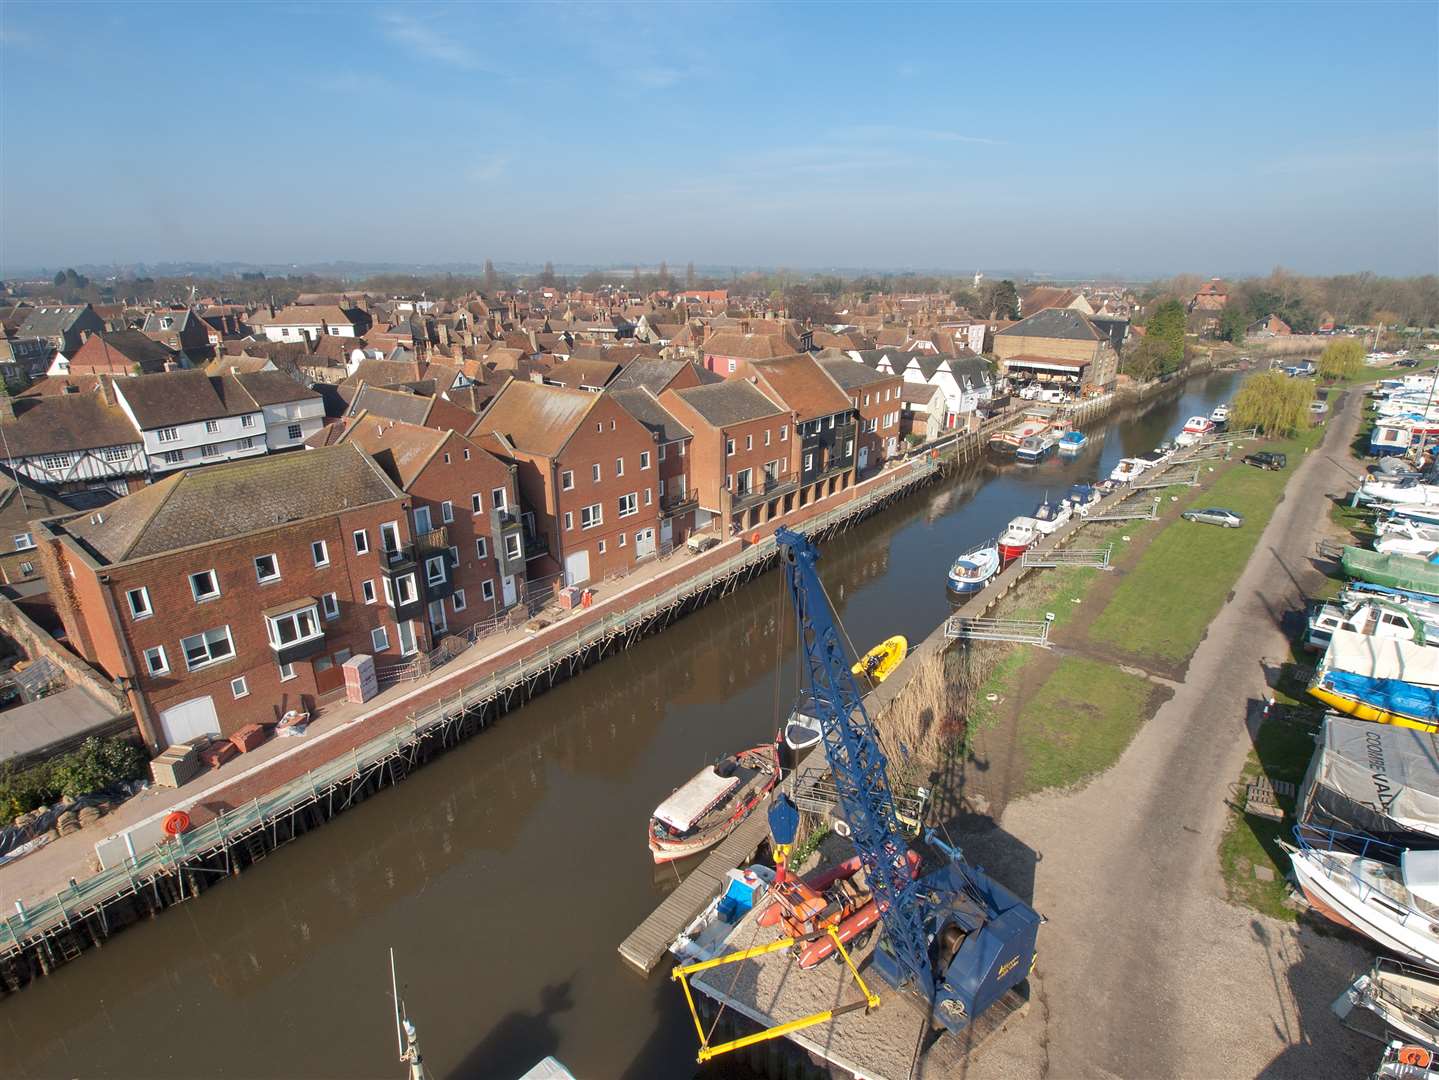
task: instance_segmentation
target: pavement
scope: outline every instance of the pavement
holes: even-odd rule
[[[1032,874],[1034,906],[1050,920],[1042,930],[1029,1018],[986,1045],[961,1073],[972,1078],[1113,1077],[1357,1077],[1372,1070],[1379,1047],[1343,1027],[1328,1006],[1371,961],[1370,947],[1357,936],[1330,931],[1311,915],[1293,926],[1227,902],[1217,852],[1228,818],[1226,800],[1242,769],[1268,688],[1266,676],[1290,651],[1281,622],[1323,578],[1311,562],[1314,540],[1327,529],[1329,494],[1350,491],[1357,471],[1347,451],[1364,403],[1362,390],[1350,392],[1320,446],[1304,457],[1232,595],[1192,658],[1186,676],[1112,769],[1082,789],[1027,798],[1008,805],[994,833],[969,853],[1006,881]]]

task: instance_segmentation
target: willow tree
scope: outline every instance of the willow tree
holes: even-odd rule
[[[1290,436],[1307,427],[1310,419],[1310,405],[1315,397],[1312,380],[1288,377],[1281,372],[1267,372],[1249,376],[1242,384],[1231,405],[1230,429],[1256,428],[1267,436]]]
[[[1318,361],[1317,370],[1319,377],[1326,379],[1347,379],[1356,376],[1362,372],[1364,366],[1365,350],[1361,342],[1351,339],[1333,341],[1323,351]]]

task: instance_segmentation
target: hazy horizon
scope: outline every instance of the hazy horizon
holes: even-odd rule
[[[1276,264],[1314,275],[1366,270],[1394,276],[1439,272],[1439,8],[1434,5],[1191,6],[890,7],[879,24],[862,8],[743,7],[511,6],[187,6],[7,3],[0,8],[0,94],[6,102],[0,184],[0,276],[24,269],[194,262],[269,266],[502,264],[670,267],[915,270],[1017,268],[1053,278],[1263,274]]]

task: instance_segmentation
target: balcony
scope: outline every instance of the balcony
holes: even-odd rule
[[[687,512],[698,506],[698,496],[693,490],[682,494],[667,494],[659,500],[659,509],[661,516],[670,517]]]
[[[780,479],[763,475],[760,481],[753,484],[748,491],[732,493],[731,511],[744,510],[769,499],[778,497],[795,490],[798,486],[798,478],[790,477]]]

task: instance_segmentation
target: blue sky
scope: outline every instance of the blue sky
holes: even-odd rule
[[[718,266],[1004,268],[1060,273],[1244,273],[1282,264],[1303,271],[1436,272],[1439,240],[1439,4],[929,5],[582,6],[0,3],[0,269],[116,261],[537,261]]]

